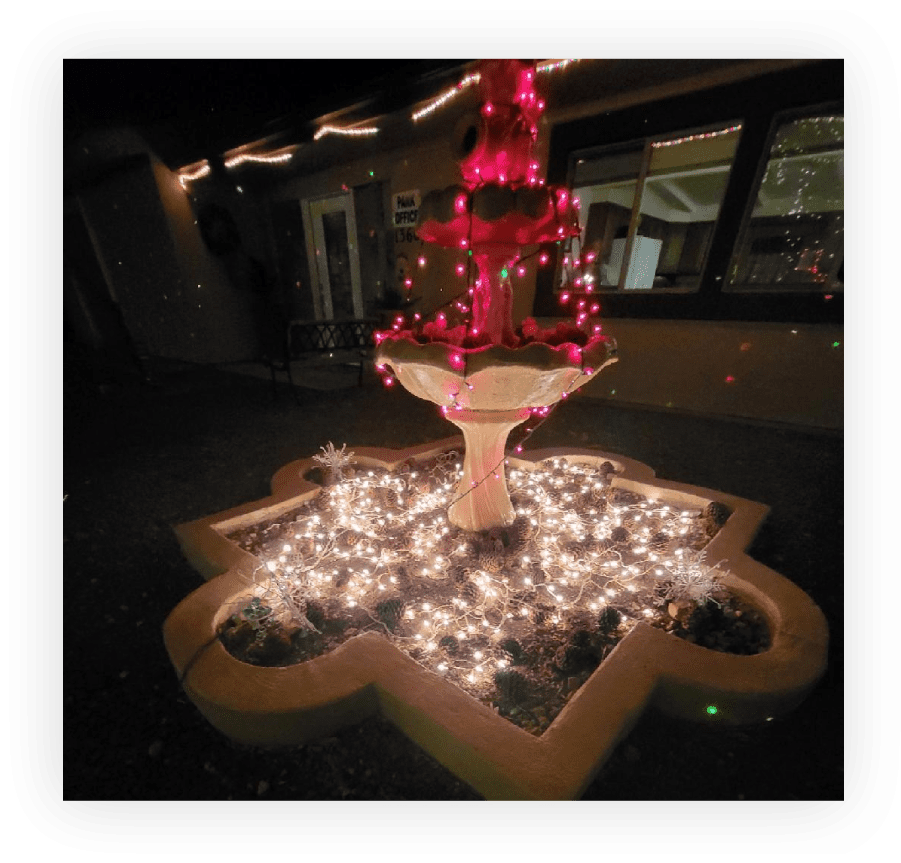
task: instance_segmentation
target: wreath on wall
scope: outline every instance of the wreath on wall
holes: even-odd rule
[[[238,227],[231,213],[225,208],[218,204],[212,203],[206,203],[201,208],[198,214],[198,225],[202,239],[211,253],[219,257],[226,256],[241,248],[241,239]]]
[[[209,251],[218,257],[228,257],[241,250],[242,242],[237,224],[231,213],[224,207],[215,203],[205,203],[199,211],[197,221],[201,236]],[[264,263],[252,255],[245,253],[226,262],[230,277],[236,287],[264,298],[269,298],[274,286],[266,270]]]

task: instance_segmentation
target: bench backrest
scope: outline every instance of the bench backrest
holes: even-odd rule
[[[373,347],[373,333],[377,327],[378,321],[358,319],[338,321],[290,321],[288,333],[288,349],[292,358],[305,353]]]

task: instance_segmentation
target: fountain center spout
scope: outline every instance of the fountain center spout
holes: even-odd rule
[[[492,344],[514,345],[515,339],[512,322],[513,291],[508,273],[519,255],[519,247],[487,244],[473,248],[473,257],[479,272],[473,294],[473,315],[470,330],[471,335]]]

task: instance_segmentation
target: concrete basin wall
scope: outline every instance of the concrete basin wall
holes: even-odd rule
[[[712,652],[639,622],[583,685],[540,738],[530,735],[441,677],[429,671],[375,632],[358,634],[330,653],[301,664],[280,668],[253,666],[233,658],[216,638],[217,628],[237,599],[249,589],[247,575],[260,561],[224,538],[223,532],[290,510],[320,490],[302,476],[317,464],[308,458],[288,464],[273,477],[271,497],[175,528],[184,553],[208,581],[182,601],[164,622],[164,639],[171,659],[192,702],[217,729],[238,742],[263,746],[298,745],[332,733],[378,711],[431,755],[488,799],[573,799],[579,797],[616,746],[646,709],[653,707],[676,717],[734,724],[761,722],[791,710],[803,699],[825,670],[828,630],[821,610],[793,583],[744,554],[768,511],[763,505],[718,492],[656,479],[650,467],[620,456],[589,450],[544,450],[509,462],[522,467],[557,456],[590,463],[612,462],[619,472],[612,484],[647,495],[701,507],[714,498],[731,508],[731,517],[707,546],[707,560],[720,562],[723,583],[763,613],[771,631],[771,648],[753,657]],[[356,449],[357,463],[394,468],[408,459],[424,459],[450,449],[462,450],[462,439],[453,438],[407,450]]]

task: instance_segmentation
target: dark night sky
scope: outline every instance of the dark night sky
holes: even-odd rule
[[[68,142],[91,128],[131,124],[144,132],[166,162],[183,163],[234,147],[274,131],[280,121],[301,127],[318,116],[377,95],[374,113],[412,103],[418,95],[411,89],[422,75],[438,74],[465,61],[459,60],[332,60],[67,60],[64,64],[64,130]],[[422,97],[447,84],[426,82]]]

